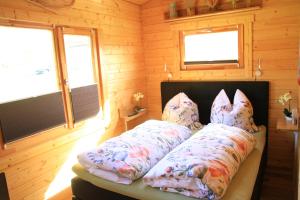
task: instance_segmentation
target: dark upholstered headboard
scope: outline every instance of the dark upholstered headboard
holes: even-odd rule
[[[199,81],[173,81],[169,82],[162,82],[161,85],[162,111],[168,101],[174,96],[180,92],[183,92],[192,100],[198,105],[200,123],[205,124],[210,123],[210,114],[211,108],[213,101],[222,88],[226,92],[232,103],[236,89],[240,89],[248,98],[251,102],[254,110],[254,120],[257,125],[265,125],[268,129],[268,117],[269,95],[269,82],[265,81]]]

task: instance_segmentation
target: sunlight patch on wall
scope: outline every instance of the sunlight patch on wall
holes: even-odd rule
[[[104,121],[99,119],[97,116],[96,118],[91,120],[86,120],[88,121],[84,122],[84,126],[88,127],[87,129],[83,129],[87,132],[87,135],[86,135],[81,138],[76,142],[75,143],[68,156],[66,160],[59,170],[52,182],[50,184],[45,194],[45,199],[48,199],[52,197],[65,189],[70,186],[71,180],[75,175],[72,171],[72,166],[76,164],[77,162],[77,156],[78,154],[86,149],[89,149],[95,147],[103,134],[105,133]],[[102,128],[94,128],[96,127],[100,127],[98,126],[102,124]]]
[[[110,101],[109,99],[105,101],[104,106],[104,121],[105,127],[108,127],[109,126],[111,122],[111,117],[112,119],[111,114]]]

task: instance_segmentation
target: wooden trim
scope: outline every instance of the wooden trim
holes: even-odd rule
[[[239,24],[237,25],[233,25],[221,27],[213,27],[205,28],[194,30],[189,30],[181,31],[179,32],[180,60],[180,70],[199,70],[220,69],[241,68],[245,67],[244,66],[244,31],[243,24]],[[224,62],[220,63],[216,61],[217,62],[211,63],[201,63],[197,64],[195,60],[195,64],[186,64],[185,59],[185,44],[184,37],[189,35],[204,34],[219,32],[225,32],[227,31],[238,31],[238,63],[228,62],[229,63]],[[198,61],[201,62],[203,61]]]
[[[215,60],[211,61],[188,61],[183,63],[186,65],[197,65],[202,64],[200,65],[213,64],[238,64],[238,60]]]
[[[4,142],[3,135],[1,127],[1,121],[0,124],[0,158],[8,155],[12,153],[14,153],[17,151],[14,149],[6,149],[6,144]]]
[[[190,70],[188,71],[197,70],[218,70],[231,69],[235,68],[233,69],[239,69],[238,64],[230,63],[226,64],[209,64],[193,65],[185,65],[185,69],[180,69],[183,70]]]
[[[57,50],[59,61],[59,70],[61,75],[61,79],[63,95],[64,106],[65,114],[67,125],[68,128],[73,128],[74,126],[74,121],[73,117],[72,108],[71,97],[69,92],[70,90],[68,82],[68,77],[66,61],[65,48],[64,46],[63,33],[62,27],[57,27],[55,33],[56,31],[56,37],[58,52]]]
[[[59,26],[62,28],[63,32],[63,34],[81,35],[84,35],[91,36],[92,32],[93,29],[91,28],[77,27],[79,28],[75,27],[77,28],[66,26]]]
[[[3,139],[3,134],[1,124],[1,120],[0,123],[0,155],[3,149],[4,150],[5,149],[5,145]]]
[[[104,101],[102,75],[100,57],[100,51],[99,47],[100,43],[99,42],[98,31],[95,29],[93,29],[92,32],[92,45],[93,53],[92,51],[94,65],[96,70],[97,75],[98,89],[99,99],[100,109],[104,110]]]
[[[0,157],[8,156],[9,155],[16,152],[16,149],[8,149],[4,148],[6,149],[0,149]]]
[[[101,77],[98,77],[98,65],[97,58],[98,58],[96,49],[95,49],[97,45],[96,45],[94,37],[95,37],[94,34],[95,36],[94,30],[91,29],[90,31],[90,35],[88,36],[90,36],[91,46],[91,50],[92,60],[93,70],[94,74],[93,72],[94,79],[97,84],[99,83],[99,78]],[[100,94],[99,91],[98,89],[98,94]]]
[[[17,27],[22,28],[40,29],[45,29],[54,30],[55,26],[56,25],[51,24],[39,23],[38,22],[22,21],[6,19],[1,19],[0,17],[0,25],[3,26]]]
[[[74,30],[82,30],[89,31],[92,29],[97,29],[97,27],[89,27],[75,26],[77,27],[61,24],[57,24],[42,22],[38,22],[31,20],[17,20],[0,16],[0,25],[9,26],[15,26],[33,28],[46,28],[53,29],[56,27],[63,27],[64,30],[70,30],[71,33],[73,29]]]
[[[231,14],[238,14],[243,12],[247,12],[254,11],[261,9],[261,6],[256,6],[254,7],[246,8],[230,10],[226,11],[217,12],[205,14],[190,16],[186,17],[182,17],[173,19],[165,20],[165,22],[169,23],[182,21],[191,20],[195,20],[197,19],[210,17],[226,15]]]
[[[294,199],[297,200],[298,200],[298,192],[299,176],[299,130],[293,133],[294,137],[294,158],[293,175],[294,193]]]
[[[213,33],[222,32],[230,31],[234,31],[238,30],[239,26],[240,25],[225,25],[227,26],[215,27],[209,27],[193,30],[186,30],[182,31],[184,35],[184,36],[193,35]]]
[[[239,66],[237,67],[241,68],[244,68],[244,26],[241,24],[239,24],[238,27],[238,52],[239,56],[238,58]]]
[[[184,31],[180,31],[179,34],[179,43],[180,59],[180,70],[187,70],[187,65],[184,65],[185,55],[185,42],[184,38],[185,34],[184,36]]]

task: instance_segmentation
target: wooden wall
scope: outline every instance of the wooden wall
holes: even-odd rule
[[[287,0],[283,1],[273,0],[263,0],[263,8],[249,13],[233,14],[214,17],[202,18],[197,20],[181,22],[166,23],[163,18],[165,12],[167,11],[170,0],[151,0],[142,6],[142,17],[144,56],[147,73],[147,88],[149,117],[160,118],[161,114],[160,89],[160,82],[167,79],[167,74],[163,72],[165,62],[173,74],[173,80],[254,80],[252,74],[257,67],[258,59],[261,58],[262,76],[257,79],[270,81],[270,108],[269,113],[270,119],[269,160],[268,164],[271,169],[279,168],[286,172],[290,172],[292,164],[293,142],[292,134],[276,131],[276,119],[282,115],[282,107],[276,101],[278,96],[288,91],[292,91],[294,99],[293,106],[296,107],[298,96],[298,86],[296,80],[297,75],[298,47],[298,36],[300,25],[299,15],[300,5],[300,0]],[[181,71],[178,62],[178,47],[176,41],[176,30],[181,28],[194,29],[203,24],[213,27],[215,24],[214,20],[222,20],[226,23],[230,23],[237,16],[254,16],[253,24],[252,41],[253,51],[248,54],[246,59],[250,59],[249,65],[246,65],[244,70],[214,70],[192,71]],[[178,5],[182,5],[182,1],[176,1]],[[245,72],[250,68],[250,76]],[[206,1],[198,1],[200,4]]]
[[[58,176],[64,180],[69,180],[71,175],[69,173],[63,174],[63,169],[70,172],[70,167],[75,160],[77,150],[89,147],[96,141],[103,140],[119,133],[124,130],[124,125],[118,114],[118,109],[124,110],[133,108],[132,94],[138,91],[146,93],[146,87],[142,83],[145,79],[141,33],[141,11],[139,6],[122,0],[115,1],[107,0],[76,0],[76,2],[71,8],[54,9],[56,13],[53,13],[31,4],[24,0],[16,0],[12,1],[0,0],[0,19],[9,19],[43,23],[84,27],[94,27],[98,29],[100,34],[101,66],[103,78],[105,104],[107,108],[106,120],[108,128],[104,129],[104,122],[96,118],[90,123],[91,120],[76,126],[74,130],[68,130],[63,127],[60,127],[23,140],[7,146],[6,150],[0,149],[0,170],[6,173],[11,200],[26,199],[44,199],[46,194],[53,188],[53,184],[56,179],[56,184],[60,181]],[[70,199],[69,190],[67,193]]]
[[[300,25],[299,18],[300,2],[296,0],[279,1],[275,0],[264,0],[262,9],[252,13],[254,17],[252,38],[253,51],[248,54],[252,57],[246,69],[251,72],[229,70],[181,72],[175,61],[179,59],[176,56],[178,50],[174,41],[174,31],[171,24],[165,23],[163,19],[163,14],[167,9],[170,0],[151,0],[141,7],[121,0],[77,0],[74,6],[70,8],[57,9],[55,14],[30,4],[24,0],[16,0],[12,1],[0,0],[0,18],[30,21],[54,24],[89,27],[95,27],[100,30],[101,54],[101,59],[105,98],[109,113],[108,117],[109,125],[107,129],[103,129],[103,122],[95,118],[92,123],[87,122],[79,125],[73,130],[67,130],[62,127],[43,133],[8,146],[8,150],[0,150],[0,171],[6,172],[11,199],[43,199],[62,169],[67,166],[67,172],[71,168],[66,164],[77,152],[86,146],[91,146],[92,141],[108,138],[121,132],[124,128],[122,121],[118,118],[118,109],[124,110],[129,109],[133,106],[131,97],[134,92],[139,91],[146,93],[147,98],[143,103],[147,105],[150,117],[159,118],[161,114],[159,86],[161,80],[167,80],[167,74],[162,70],[165,62],[173,73],[174,79],[195,80],[221,80],[254,79],[251,74],[257,65],[258,58],[262,59],[263,76],[258,79],[269,80],[271,84],[270,115],[270,141],[269,166],[286,170],[290,170],[292,163],[292,134],[283,133],[276,130],[276,118],[281,115],[282,107],[276,103],[277,97],[284,92],[291,90],[295,99],[293,103],[297,102],[298,88],[296,81],[296,70],[298,51],[298,34]],[[65,180],[68,175],[62,174]],[[87,143],[81,143],[84,139]]]

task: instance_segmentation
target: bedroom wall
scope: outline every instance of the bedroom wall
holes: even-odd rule
[[[163,18],[165,12],[167,12],[170,0],[151,0],[142,6],[142,19],[145,66],[147,71],[147,79],[148,107],[150,117],[160,118],[161,114],[160,87],[160,82],[167,79],[167,75],[164,71],[165,62],[173,74],[173,80],[254,80],[252,74],[257,67],[258,59],[261,58],[263,74],[257,79],[270,81],[270,107],[269,112],[270,128],[268,173],[274,176],[287,178],[287,181],[283,183],[278,181],[273,183],[275,185],[287,185],[288,180],[291,176],[293,145],[293,138],[291,133],[276,131],[276,121],[279,116],[282,116],[282,107],[276,101],[278,96],[288,91],[292,91],[293,97],[293,106],[297,107],[298,97],[298,86],[296,80],[297,74],[298,46],[298,36],[300,25],[299,14],[300,4],[300,0],[288,0],[284,1],[272,0],[263,0],[263,8],[252,12],[211,17],[190,21],[182,22],[166,23]],[[214,70],[192,71],[180,71],[178,63],[178,47],[175,41],[177,36],[173,29],[180,28],[193,29],[204,21],[207,25],[213,27],[215,19],[229,21],[236,16],[253,16],[254,19],[252,36],[253,40],[253,51],[246,56],[253,56],[249,65],[243,70]],[[180,7],[183,1],[176,1]],[[202,5],[206,1],[197,1]],[[250,69],[250,75],[245,71]]]
[[[69,172],[72,165],[75,161],[75,156],[83,147],[89,147],[97,142],[118,134],[124,130],[123,120],[119,119],[118,109],[124,110],[133,108],[132,94],[138,91],[146,92],[145,84],[139,84],[145,80],[141,34],[141,17],[140,7],[131,3],[120,0],[116,1],[106,0],[77,0],[71,8],[55,9],[56,14],[31,4],[24,0],[16,0],[12,1],[0,0],[0,19],[8,19],[64,25],[83,27],[97,27],[100,33],[101,66],[103,79],[105,104],[107,108],[106,121],[108,127],[104,130],[104,122],[98,119],[89,120],[83,123],[77,124],[75,129],[70,130],[60,127],[39,134],[8,145],[6,150],[0,149],[0,170],[6,173],[11,200],[26,199],[44,199],[49,197],[64,187],[59,183],[64,182],[69,183],[70,177],[72,176]],[[70,199],[70,190],[66,190],[66,192],[60,197]]]

